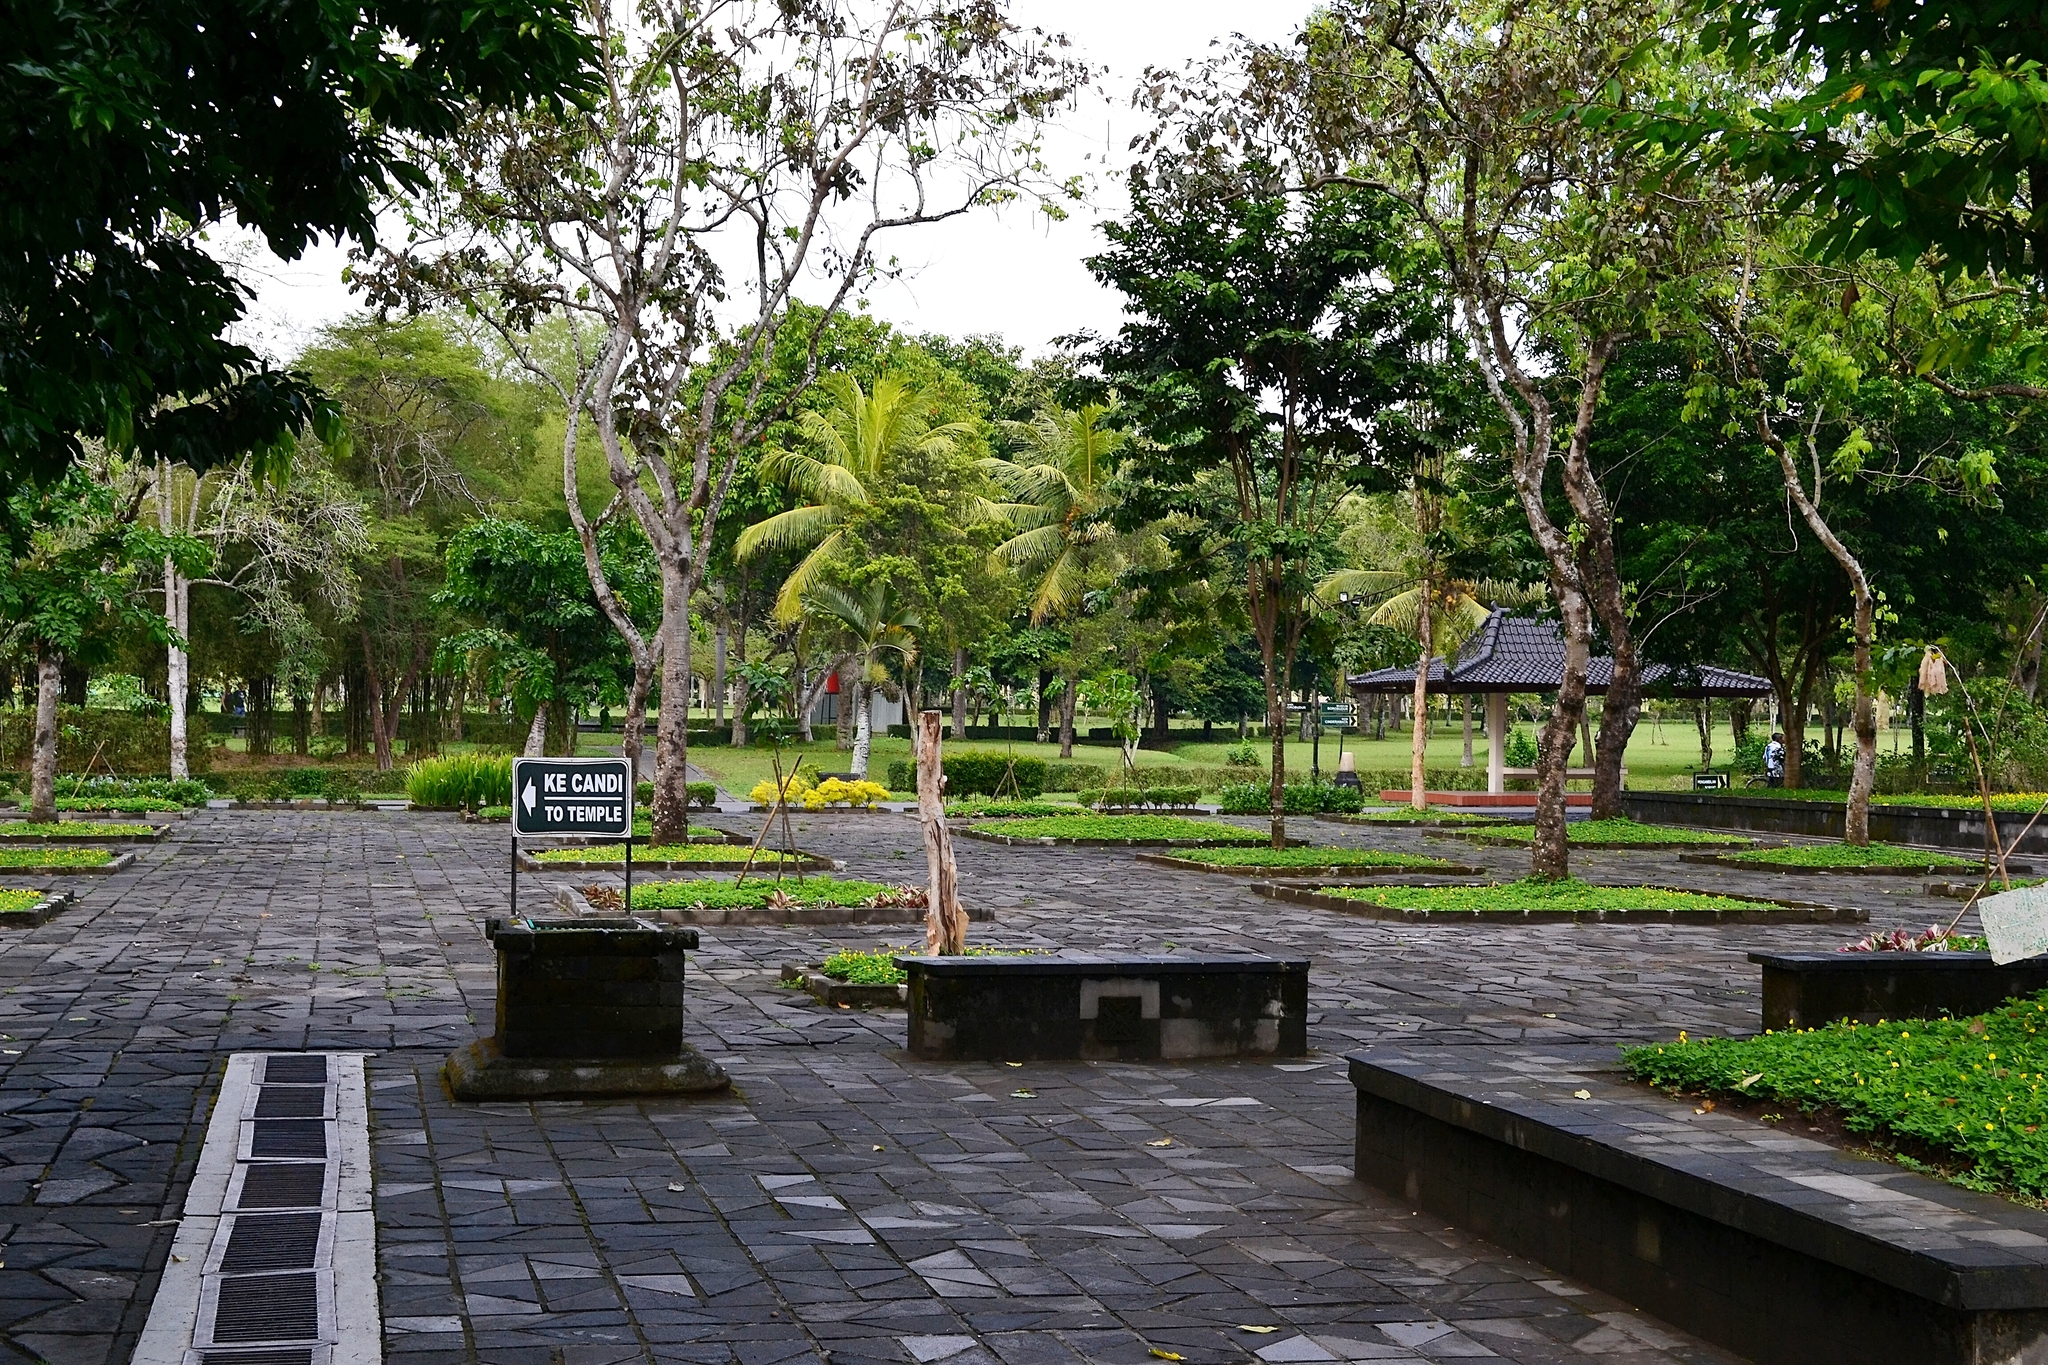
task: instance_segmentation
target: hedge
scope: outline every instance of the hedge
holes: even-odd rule
[[[688,782],[687,786],[687,806],[697,809],[709,809],[715,805],[717,798],[716,785],[710,782]],[[642,808],[651,808],[654,800],[654,784],[650,781],[641,781],[636,785],[635,794],[636,805]]]
[[[96,773],[109,769],[121,775],[158,774],[168,772],[170,743],[169,718],[120,710],[59,706],[58,771],[83,771],[89,762]],[[31,765],[34,713],[27,709],[0,710],[0,769],[27,770]],[[189,765],[195,773],[210,767],[211,746],[203,728],[193,727],[188,746]]]
[[[1283,786],[1283,806],[1285,813],[1301,815],[1329,812],[1340,813],[1357,813],[1363,809],[1363,792],[1359,789],[1324,783],[1295,782]],[[1219,794],[1219,812],[1227,814],[1267,814],[1270,810],[1270,788],[1268,782],[1227,783]]]
[[[969,750],[942,756],[941,763],[948,797],[979,795],[1011,795],[1014,780],[1014,795],[1023,800],[1033,799],[1046,790],[1047,764],[1043,759]],[[898,760],[888,764],[888,787],[893,791],[915,791],[916,767],[914,761]]]
[[[1045,762],[1046,777],[1044,790],[1055,792],[1071,792],[1107,786],[1107,769],[1099,764],[1060,760]]]
[[[1110,811],[1134,810],[1149,807],[1185,807],[1194,805],[1201,794],[1199,787],[1191,785],[1124,787],[1082,790],[1078,794],[1079,803],[1096,809]]]

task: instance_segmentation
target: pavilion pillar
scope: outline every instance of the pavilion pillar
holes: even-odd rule
[[[1507,728],[1508,696],[1505,692],[1490,692],[1486,694],[1486,725],[1488,749],[1488,792],[1496,794],[1504,793],[1505,741]]]

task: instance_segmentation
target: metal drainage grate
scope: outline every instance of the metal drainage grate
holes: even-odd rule
[[[325,1085],[328,1079],[327,1058],[323,1055],[272,1055],[265,1059],[263,1083],[267,1085]]]
[[[291,1348],[280,1350],[244,1351],[225,1352],[209,1351],[199,1357],[201,1365],[313,1365],[314,1348]]]
[[[249,1154],[253,1158],[307,1158],[324,1160],[327,1156],[325,1123],[318,1119],[281,1119],[253,1122]]]
[[[218,1271],[225,1276],[256,1272],[313,1269],[317,1261],[323,1218],[319,1212],[236,1216]]]
[[[269,1209],[319,1207],[323,1201],[326,1173],[326,1164],[302,1163],[277,1163],[246,1166],[236,1207],[242,1209]]]
[[[319,1118],[325,1116],[327,1092],[323,1086],[280,1086],[274,1083],[267,1083],[260,1089],[253,1117],[257,1119]]]
[[[313,1272],[255,1275],[220,1279],[211,1339],[217,1343],[313,1340],[320,1336],[318,1278]]]

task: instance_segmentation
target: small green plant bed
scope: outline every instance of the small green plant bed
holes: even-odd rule
[[[720,879],[686,880],[640,883],[632,888],[633,910],[693,909],[708,910],[771,908],[788,909],[831,906],[846,907],[922,905],[925,893],[922,889],[861,880],[838,880],[828,876],[809,876],[800,881],[751,878],[737,883]]]
[[[1250,871],[1355,868],[1424,870],[1452,870],[1454,865],[1444,859],[1423,855],[1343,847],[1298,847],[1276,850],[1269,847],[1191,849],[1175,856],[1174,860]]]
[[[1872,807],[1894,806],[1982,810],[1982,797],[1973,790],[1947,793],[1872,794]],[[1826,789],[1737,789],[1697,793],[1704,796],[1742,797],[1796,800],[1842,805],[1846,803],[1847,791]],[[1995,812],[2033,814],[2048,806],[2048,792],[1993,792],[1990,799]]]
[[[54,805],[59,812],[142,814],[153,812],[182,811],[188,808],[185,803],[172,798],[147,796],[101,797],[58,797]]]
[[[1344,823],[1367,824],[1405,824],[1484,827],[1518,823],[1512,819],[1500,816],[1431,806],[1420,811],[1408,806],[1368,808],[1354,814],[1337,814],[1326,817]]]
[[[946,802],[946,813],[949,818],[1021,818],[1072,815],[1082,812],[1073,804],[1044,801],[1007,801],[977,798]],[[905,799],[915,800],[914,796]]]
[[[104,848],[55,845],[37,845],[22,847],[0,847],[0,868],[92,868],[101,867],[113,862],[116,854]]]
[[[1570,844],[1587,847],[1658,847],[1684,845],[1746,847],[1755,842],[1748,837],[1693,829],[1681,826],[1652,825],[1623,818],[1576,821],[1567,824],[1567,839]],[[1535,826],[1516,824],[1487,830],[1475,837],[1487,842],[1528,843],[1533,841]]]
[[[1876,932],[1836,950],[1845,953],[1895,953],[1985,952],[1989,947],[1988,937],[1953,933],[1948,927],[1936,925],[1919,934],[1903,929]]]
[[[921,955],[923,950],[916,944],[870,951],[840,950],[825,959],[820,968],[823,975],[850,985],[890,986],[904,984],[908,975],[894,962],[896,957]],[[1049,955],[1049,949],[1006,949],[984,946],[969,946],[965,952],[965,956],[1016,956]]]
[[[1171,816],[1078,814],[1007,821],[997,824],[966,826],[967,833],[998,838],[1115,843],[1133,842],[1206,844],[1262,844],[1270,841],[1268,833],[1217,822]]]
[[[2048,1023],[2048,991],[1966,1018],[1835,1025],[1738,1039],[1699,1039],[1624,1049],[1623,1065],[1639,1079],[1678,1092],[1770,1101],[1810,1112],[1838,1114],[1849,1132],[1893,1144],[1910,1163],[1931,1163],[1957,1183],[1987,1191],[2011,1190],[2034,1200],[2048,1198]]]
[[[1397,909],[1496,912],[1560,911],[1576,913],[1653,910],[1776,911],[1774,903],[1712,894],[1643,887],[1596,886],[1575,879],[1553,880],[1528,879],[1484,886],[1327,887],[1323,893]]]
[[[23,821],[0,821],[0,841],[31,841],[68,840],[91,841],[154,838],[156,831],[139,823],[108,823],[79,820],[51,822]]]
[[[5,888],[0,888],[0,913],[19,913],[28,911],[43,903],[48,893],[40,891]]]
[[[1983,860],[1878,843],[1864,847],[1842,844],[1821,844],[1752,849],[1720,854],[1717,860],[1723,863],[1809,869],[1896,869],[1904,871],[1934,871],[1981,867]]]
[[[693,843],[686,845],[635,846],[634,857],[636,864],[683,864],[740,867],[748,862],[748,846],[725,843]],[[546,849],[531,856],[542,865],[623,864],[626,845],[614,843],[579,847]],[[764,847],[753,855],[753,866],[771,868],[781,864],[810,864],[817,861],[813,856],[802,852],[792,855],[782,850]]]

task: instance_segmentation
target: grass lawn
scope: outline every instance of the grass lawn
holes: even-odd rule
[[[723,843],[693,843],[686,845],[666,845],[635,848],[635,861],[735,865],[746,862],[749,846]],[[601,844],[589,846],[543,850],[533,855],[536,861],[545,864],[611,863],[622,862],[625,855],[625,844]],[[793,859],[783,851],[764,846],[754,857],[754,865],[771,868],[781,862],[805,862],[811,855],[800,853]]]
[[[1907,1157],[1932,1155],[1962,1182],[1976,1188],[2006,1188],[2037,1199],[2048,1198],[2048,1101],[2042,1090],[2048,1075],[2048,991],[1972,1018],[1838,1025],[1745,1038],[1688,1040],[1624,1050],[1624,1065],[1638,1077],[1662,1087],[1779,1102],[1805,1110],[1828,1109],[1839,1112],[1850,1131],[1908,1144]]]
[[[1342,867],[1400,868],[1419,870],[1453,866],[1448,860],[1422,855],[1343,847],[1297,847],[1280,850],[1265,847],[1189,849],[1175,854],[1176,858],[1217,866],[1266,868],[1286,868],[1305,867],[1320,869]]]
[[[1212,840],[1245,844],[1269,843],[1269,833],[1217,822],[1170,816],[1080,814],[1010,820],[967,827],[978,832],[1025,838],[1108,840]]]
[[[49,867],[98,867],[113,861],[116,854],[104,847],[77,847],[38,845],[18,847],[0,847],[0,868]]]
[[[1982,867],[1982,860],[1873,842],[1868,848],[1842,844],[1824,844],[1743,850],[1720,855],[1728,861],[1771,866],[1822,868],[1894,867],[1936,869],[1965,869]]]
[[[26,911],[41,903],[48,894],[40,891],[0,888],[0,913]]]
[[[21,821],[0,821],[0,837],[44,837],[65,838],[134,837],[139,830],[136,824],[80,821],[39,822]],[[145,827],[140,831],[146,834],[152,832]]]
[[[1323,887],[1319,894],[1363,901],[1391,909],[1427,911],[1483,911],[1517,913],[1529,911],[1718,910],[1749,911],[1778,909],[1770,903],[1704,893],[1672,891],[1649,888],[1595,886],[1573,879],[1557,881],[1530,879],[1486,886]]]
[[[1574,844],[1682,844],[1747,846],[1751,841],[1748,837],[1693,829],[1681,826],[1656,825],[1620,819],[1573,821],[1567,827],[1568,842]],[[1520,824],[1484,830],[1485,837],[1524,842],[1533,842],[1534,825]]]
[[[632,892],[632,907],[637,910],[700,908],[707,909],[748,909],[776,905],[785,909],[806,906],[862,906],[908,902],[913,896],[920,904],[924,893],[917,888],[903,888],[864,880],[836,880],[829,876],[806,876],[801,882],[787,878],[779,881],[750,878],[740,883],[718,879],[684,880],[636,883]]]

